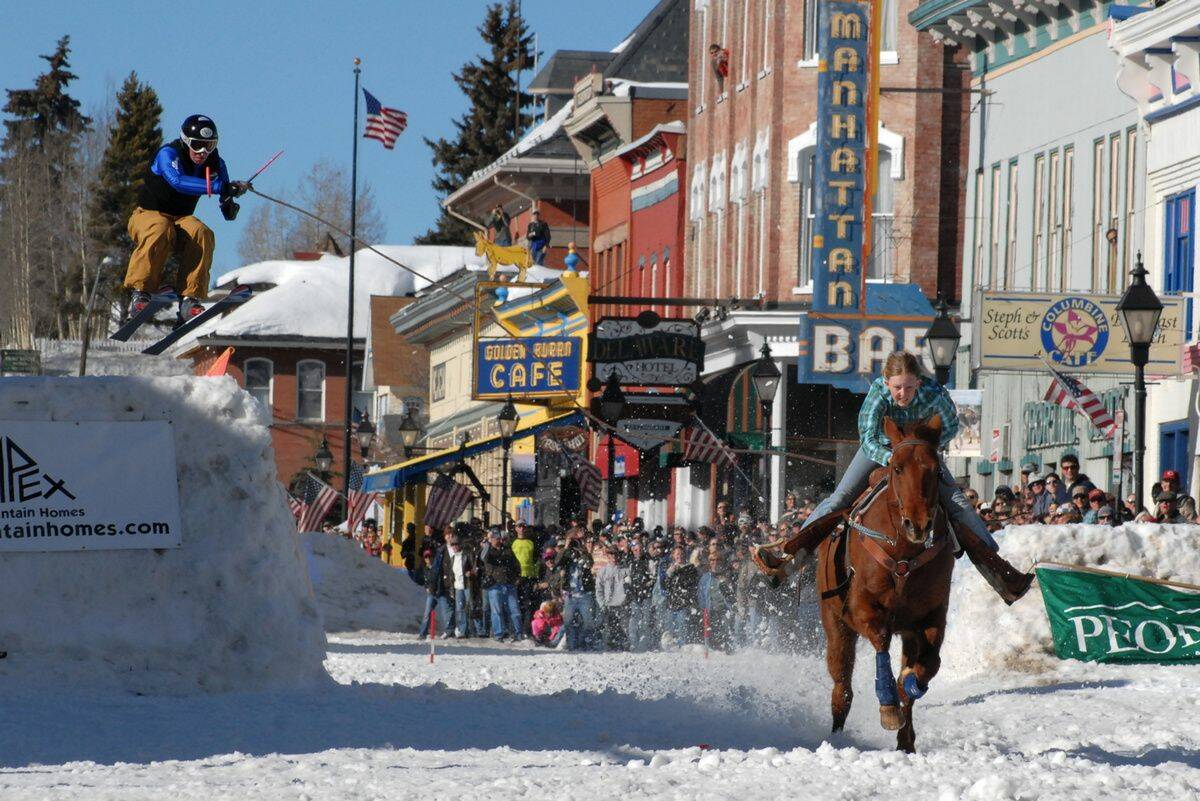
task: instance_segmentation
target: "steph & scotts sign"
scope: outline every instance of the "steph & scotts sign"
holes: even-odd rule
[[[1035,568],[1051,631],[1055,652],[1059,658],[1085,661],[1139,663],[1200,663],[1200,587],[1142,578],[1126,574],[1052,563],[1042,563]]]
[[[700,324],[689,318],[662,318],[651,310],[634,317],[606,317],[598,320],[588,341],[588,361],[593,364],[593,388],[598,388],[614,374],[622,385],[645,386],[687,386],[697,382],[703,370],[705,346],[700,336]]]
[[[474,393],[475,399],[493,399],[506,398],[509,394],[526,398],[537,397],[572,396],[578,394],[581,380],[582,340],[576,337],[530,337],[526,338],[479,339],[476,343]]]
[[[992,291],[983,293],[979,317],[980,367],[993,370],[1042,370],[1044,362],[1068,371],[1114,374],[1133,374],[1129,345],[1117,305],[1120,296],[1098,295],[1021,293]],[[1183,298],[1161,296],[1164,307],[1151,349],[1147,372],[1167,376],[1180,371],[1185,313]]]
[[[165,421],[125,422],[46,422],[0,421],[0,552],[67,551],[180,547],[181,527],[174,442],[170,424]]]
[[[817,44],[820,63],[817,81],[817,124],[814,172],[814,232],[812,244],[813,310],[819,313],[863,311],[864,272],[863,253],[868,168],[869,36],[869,6],[864,3],[830,1],[819,3]]]

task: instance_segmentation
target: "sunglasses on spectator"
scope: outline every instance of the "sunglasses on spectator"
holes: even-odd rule
[[[1100,521],[1111,521],[1114,517],[1111,515],[1098,515],[1097,520]]]

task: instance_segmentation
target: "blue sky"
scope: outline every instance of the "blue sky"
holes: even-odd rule
[[[60,35],[71,35],[72,69],[80,77],[69,89],[86,110],[98,104],[134,70],[157,91],[162,102],[164,135],[171,139],[185,115],[204,112],[218,121],[222,153],[234,177],[247,177],[275,151],[286,152],[255,184],[271,194],[291,190],[314,161],[327,156],[349,166],[352,134],[353,57],[363,58],[362,84],[387,105],[407,111],[410,125],[391,152],[372,140],[360,140],[359,175],[373,186],[387,225],[387,243],[406,244],[430,226],[436,215],[429,150],[421,138],[453,135],[452,121],[465,110],[465,100],[450,75],[484,47],[476,31],[488,3],[479,0],[364,2],[253,2],[153,3],[18,2],[5,7],[5,45],[0,50],[0,87],[27,88],[47,64],[37,56],[50,53]],[[620,42],[655,5],[654,0],[609,0],[595,4],[566,0],[523,0],[522,8],[544,57],[558,49],[609,49]],[[247,196],[238,222],[225,223],[213,202],[202,200],[199,215],[218,233],[213,275],[238,266],[237,243],[251,207],[262,200]]]

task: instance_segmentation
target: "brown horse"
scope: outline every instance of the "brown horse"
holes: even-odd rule
[[[926,690],[939,668],[954,558],[945,517],[939,507],[939,461],[937,449],[942,427],[940,416],[929,421],[902,429],[887,417],[883,429],[893,445],[890,465],[876,472],[870,489],[859,499],[840,534],[826,539],[819,547],[818,588],[821,593],[821,617],[827,640],[827,666],[833,681],[832,702],[833,732],[842,730],[853,700],[851,682],[858,636],[866,637],[876,652],[876,688],[883,728],[898,731],[897,748],[915,753],[912,705]],[[893,675],[889,651],[893,635],[899,635],[902,643],[902,668],[899,681]]]

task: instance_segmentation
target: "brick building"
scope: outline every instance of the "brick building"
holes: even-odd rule
[[[705,313],[707,420],[737,444],[761,444],[763,420],[743,368],[758,357],[762,343],[767,341],[785,378],[775,400],[770,428],[772,446],[806,458],[772,457],[772,509],[779,509],[786,488],[812,496],[831,486],[836,470],[850,459],[858,445],[853,416],[839,410],[858,407],[859,397],[827,385],[797,383],[799,320],[811,304],[812,169],[816,135],[816,0],[696,0],[691,16],[687,141],[688,185],[685,295],[719,301]],[[878,186],[874,206],[875,256],[868,263],[868,282],[917,284],[929,299],[940,291],[957,300],[966,153],[967,74],[953,52],[904,22],[915,1],[883,0]],[[749,504],[749,481],[702,469],[692,469],[692,492],[680,494],[678,519],[704,522],[719,497]],[[709,51],[714,44],[727,51],[729,75],[719,78]],[[759,459],[746,457],[741,466],[747,478],[758,483]]]

